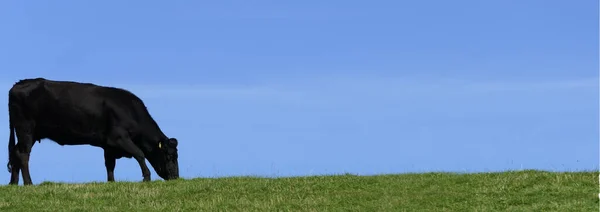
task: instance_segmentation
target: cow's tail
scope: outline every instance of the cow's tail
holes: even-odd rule
[[[10,132],[8,146],[8,159],[7,168],[9,173],[13,172],[12,171],[12,153],[15,146],[15,130],[13,124],[14,123],[10,120],[9,119]]]
[[[10,173],[12,172],[12,154],[13,150],[15,147],[15,130],[13,122],[9,117],[9,122],[10,132],[8,146],[8,161],[7,166],[9,174]],[[10,113],[9,116],[10,118]]]

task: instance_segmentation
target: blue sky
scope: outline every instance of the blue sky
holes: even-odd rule
[[[572,171],[598,169],[598,2],[589,0],[431,1],[267,1],[13,1],[0,2],[0,87],[8,91],[13,82],[30,77],[83,81],[126,88],[143,98],[152,114],[167,135],[180,139],[180,168],[182,178],[240,175],[281,176],[346,173],[372,174],[433,171],[473,172],[530,169]],[[106,181],[102,149],[87,146],[60,146],[46,139],[34,147],[30,165],[34,184],[47,180],[73,182]],[[120,159],[115,174],[117,180],[141,181],[141,171],[134,159]],[[7,111],[0,121],[7,129],[0,131],[0,138],[8,138]],[[0,181],[8,184],[9,172]],[[0,158],[6,158],[6,150],[0,152]],[[0,104],[0,110],[8,111],[5,104]]]

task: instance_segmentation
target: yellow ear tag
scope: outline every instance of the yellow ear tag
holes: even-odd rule
[[[161,148],[162,148],[162,145],[159,141],[158,147]]]

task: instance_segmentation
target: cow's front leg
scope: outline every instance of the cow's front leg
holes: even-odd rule
[[[125,152],[131,155],[135,158],[139,165],[141,169],[143,177],[143,182],[151,181],[151,175],[150,171],[145,162],[145,156],[143,152],[140,148],[136,146],[125,131],[116,129],[111,133],[111,138],[108,142],[110,146],[114,146],[119,148],[120,150]]]
[[[110,182],[114,182],[114,171],[116,164],[116,158],[113,153],[109,150],[105,149],[104,152],[105,165],[107,173],[107,181]]]

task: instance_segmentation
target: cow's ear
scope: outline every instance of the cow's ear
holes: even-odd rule
[[[176,138],[169,138],[168,143],[170,147],[176,148],[178,144],[178,142]]]

